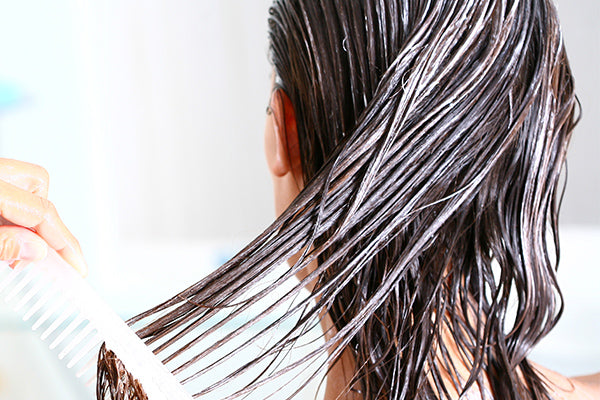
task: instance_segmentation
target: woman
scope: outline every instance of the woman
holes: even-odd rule
[[[329,372],[326,398],[334,399],[341,392],[347,398],[456,398],[463,392],[474,398],[587,398],[600,396],[600,377],[569,380],[525,360],[532,346],[553,327],[560,313],[557,302],[559,294],[545,241],[547,223],[556,235],[558,176],[570,134],[575,123],[572,81],[562,43],[555,9],[550,1],[400,2],[291,2],[275,2],[270,22],[274,69],[281,82],[272,100],[275,135],[267,127],[267,156],[273,177],[279,214],[299,193],[299,183],[312,181],[322,166],[344,144],[346,132],[377,145],[406,149],[406,156],[390,157],[375,168],[376,156],[368,160],[362,181],[384,179],[393,175],[369,173],[393,160],[404,175],[413,167],[417,178],[410,185],[382,183],[386,190],[428,190],[429,194],[406,195],[405,202],[419,202],[414,215],[386,246],[360,267],[367,279],[356,278],[335,296],[329,311],[335,331],[351,323],[344,306],[356,303],[356,313],[367,303],[355,294],[364,290],[375,296],[383,285],[384,269],[399,270],[398,287],[411,295],[395,295],[389,288],[384,295],[401,305],[384,305],[362,324],[338,362]],[[511,330],[504,329],[510,284],[519,292],[517,318]],[[430,225],[440,223],[429,244],[418,245]],[[326,282],[343,267],[335,266],[322,272],[318,285]],[[449,208],[449,204],[472,184],[479,187]],[[418,252],[405,262],[395,261],[411,251]],[[499,276],[493,274],[492,259],[499,263]],[[332,332],[327,319],[322,320],[325,332]],[[382,125],[381,139],[371,139]],[[433,151],[448,152],[436,160]],[[487,150],[498,145],[497,157]],[[443,221],[438,221],[445,211],[451,214]],[[319,255],[325,261],[331,248]],[[341,238],[340,242],[352,240],[352,234]],[[420,323],[404,322],[420,316]],[[394,388],[393,375],[400,375]],[[371,222],[367,216],[360,224]]]
[[[550,0],[393,1],[275,0],[269,20],[272,56],[276,78],[267,118],[265,149],[274,184],[278,220],[261,235],[216,272],[170,300],[130,321],[184,383],[201,382],[197,394],[209,397],[217,390],[242,379],[242,388],[233,390],[228,398],[238,398],[297,368],[320,369],[313,361],[322,354],[328,354],[326,399],[492,398],[497,399],[583,399],[600,397],[599,376],[568,379],[527,361],[527,353],[557,323],[562,307],[554,272],[558,247],[557,222],[560,172],[575,119],[576,99],[554,7]],[[293,320],[292,328],[256,356],[255,361],[211,381],[213,367],[254,342],[247,340],[208,367],[196,365],[272,313],[275,305],[285,309],[275,323],[261,328],[256,336],[275,335],[280,321]],[[99,398],[123,396],[119,385],[131,378],[108,351],[101,355]],[[277,365],[278,357],[296,344],[319,321],[327,342],[290,367]],[[252,307],[259,307],[258,315],[218,342],[208,336]],[[260,303],[296,274],[301,281],[271,306]],[[284,259],[293,266],[266,288],[260,286]],[[291,306],[284,302],[305,286],[311,290],[309,298]],[[272,359],[261,373],[253,374],[259,364]],[[554,234],[554,243],[547,243],[547,228]],[[50,241],[54,236],[42,230],[40,235]]]

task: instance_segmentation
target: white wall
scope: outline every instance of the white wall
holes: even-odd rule
[[[598,25],[600,18],[600,0],[557,0],[565,42],[575,80],[577,92],[583,108],[582,120],[574,132],[568,156],[568,184],[561,215],[563,224],[600,225],[600,76],[600,29]]]
[[[253,236],[271,220],[269,184],[262,157],[262,128],[268,97],[268,78],[270,69],[266,60],[266,1],[173,2],[151,1],[80,2],[78,10],[79,48],[83,57],[83,94],[86,105],[86,130],[92,137],[96,159],[93,172],[107,184],[103,189],[109,212],[118,217],[115,229],[124,239],[167,239]]]

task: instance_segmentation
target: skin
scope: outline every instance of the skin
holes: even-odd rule
[[[283,212],[300,192],[303,186],[301,163],[295,114],[290,100],[283,90],[277,89],[272,92],[265,128],[265,154],[267,163],[273,183],[275,210],[278,217]],[[327,375],[327,381],[325,393],[325,400],[341,399],[352,400],[360,400],[360,396],[353,392],[348,392],[347,388],[348,382],[352,379],[354,368],[354,360],[350,352],[346,351],[342,355],[339,361],[332,365]],[[336,333],[333,322],[328,314],[324,313],[321,320],[321,327],[327,341]],[[317,267],[314,261],[307,268],[296,275],[301,280]],[[290,257],[289,263],[294,263],[299,259],[300,253]],[[314,288],[314,282],[306,286],[310,291]]]
[[[49,178],[46,170],[36,165],[14,160],[0,158],[0,259],[13,266],[43,259],[48,255],[48,248],[53,249],[68,263],[83,275],[87,274],[87,267],[78,242],[61,220],[53,204],[47,199]],[[303,186],[296,120],[292,104],[286,94],[277,88],[272,93],[265,131],[265,155],[273,183],[276,214],[280,215],[300,192]],[[547,380],[553,397],[558,400],[588,400],[600,398],[600,374],[569,378],[538,365],[533,364]],[[342,399],[347,400],[360,400],[360,395],[347,389],[354,370],[354,360],[350,352],[344,352],[338,362],[330,366],[324,400]],[[326,339],[331,338],[336,332],[330,316],[324,313],[321,324]],[[297,275],[301,279],[315,268],[315,263]],[[472,390],[467,398],[482,398],[478,390]],[[464,366],[461,375],[468,376],[468,366]],[[447,332],[442,336],[451,342],[451,334]],[[297,255],[289,259],[292,263],[298,259]],[[453,393],[454,397],[459,398],[458,393]],[[309,291],[315,285],[309,285]]]
[[[53,249],[68,263],[83,275],[87,274],[87,267],[78,242],[61,220],[54,206],[48,199],[49,176],[46,170],[39,166],[21,161],[0,158],[0,260],[7,262],[14,267],[20,264],[41,260],[47,256],[49,248]],[[281,89],[272,90],[265,131],[265,155],[273,183],[276,214],[280,215],[300,192],[303,186],[301,163],[295,114],[290,100]],[[547,378],[551,392],[556,399],[571,400],[579,399],[586,400],[600,398],[600,374],[569,378],[535,364],[537,369]],[[350,352],[344,352],[340,360],[331,366],[328,376],[324,400],[344,399],[349,400],[360,400],[360,395],[347,389],[354,370],[354,360]],[[321,324],[326,340],[336,334],[330,316],[324,313]],[[317,266],[311,265],[297,275],[300,280]],[[480,398],[479,390],[474,390],[467,398]],[[468,376],[468,366],[464,366],[462,375]],[[293,263],[298,259],[298,255],[289,260]],[[442,337],[451,338],[447,331]],[[309,285],[309,291],[315,285]],[[458,399],[458,393],[452,394]]]
[[[7,262],[13,267],[27,263],[43,259],[47,256],[49,248],[55,250],[63,259],[84,276],[87,274],[87,265],[82,254],[80,246],[77,240],[66,227],[60,218],[55,207],[48,199],[49,176],[46,170],[39,166],[21,161],[0,158],[0,260]]]
[[[276,216],[280,215],[300,192],[303,187],[301,161],[298,143],[298,133],[293,105],[283,90],[275,88],[272,92],[265,128],[265,154],[273,185]],[[557,400],[591,400],[600,398],[600,374],[569,378],[536,364],[531,363],[546,379],[549,385],[551,395]],[[340,360],[331,367],[327,375],[327,382],[324,400],[360,400],[360,396],[356,393],[348,390],[348,384],[352,379],[354,368],[354,360],[350,352],[344,352]],[[331,338],[336,332],[331,318],[325,313],[321,321],[325,339]],[[474,399],[481,399],[481,390],[475,385],[463,398]],[[315,261],[297,275],[300,281],[317,267]],[[465,381],[469,375],[469,366],[459,364],[457,368]],[[443,339],[451,344],[452,338],[450,331],[442,332]],[[448,348],[456,354],[456,360],[460,359],[456,345]],[[293,264],[300,258],[298,254],[290,258],[289,263]],[[458,400],[460,394],[455,391],[452,396]],[[314,287],[314,283],[307,286],[310,291]],[[451,382],[450,375],[447,382]]]

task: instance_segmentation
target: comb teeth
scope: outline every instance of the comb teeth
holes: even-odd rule
[[[5,302],[26,320],[33,331],[41,332],[40,339],[48,343],[49,349],[57,354],[59,360],[63,360],[67,368],[79,366],[75,375],[89,386],[95,384],[95,372],[96,360],[102,339],[93,325],[78,309],[75,294],[69,288],[62,285],[60,281],[45,273],[44,269],[31,266],[26,269],[14,270],[5,275],[4,279],[0,278],[0,297],[4,298]]]
[[[43,284],[39,281],[35,286],[30,289],[15,306],[15,311],[19,311],[43,288]]]
[[[6,297],[6,301],[9,302],[19,294],[27,285],[33,279],[35,275],[33,270],[28,270],[22,279],[16,279],[15,285]]]
[[[23,269],[11,270],[0,265],[0,275],[5,274],[4,278],[0,278],[0,297],[5,296],[5,300],[23,316],[23,320],[31,324],[32,330],[41,332],[41,339],[47,342],[52,352],[70,368],[74,368],[75,375],[88,385],[93,385],[96,379],[95,368],[99,348],[103,342],[117,354],[127,369],[142,385],[148,397],[153,400],[191,400],[192,398],[175,378],[134,333],[95,293],[91,287],[69,266],[54,252],[50,249],[47,259]]]
[[[50,345],[49,347],[51,350],[55,348],[68,336],[85,320],[81,315],[77,315],[77,317],[64,329]],[[59,359],[63,359],[61,358],[59,354]]]
[[[40,298],[38,298],[31,308],[27,311],[25,313],[23,317],[23,321],[27,321],[35,314],[46,304],[55,296],[56,292],[55,290],[46,290]]]

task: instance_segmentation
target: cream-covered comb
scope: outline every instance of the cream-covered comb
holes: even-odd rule
[[[95,292],[88,283],[51,249],[45,260],[31,264],[24,268],[12,270],[6,263],[0,261],[0,297],[4,298],[15,311],[22,315],[23,320],[30,324],[33,330],[40,333],[40,338],[49,344],[50,349],[58,352],[58,358],[65,361],[67,368],[73,369],[77,377],[89,385],[95,383],[97,357],[102,342],[117,355],[127,369],[139,382],[150,400],[191,400],[191,396],[151,351],[121,319]]]

